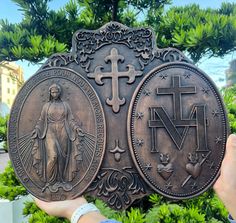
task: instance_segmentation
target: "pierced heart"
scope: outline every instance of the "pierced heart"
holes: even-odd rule
[[[186,163],[186,170],[193,178],[197,178],[200,174],[201,170],[201,166],[200,163],[196,163],[194,166],[192,163],[188,163],[187,165]]]
[[[173,172],[173,165],[170,163],[166,165],[166,166],[162,164],[159,164],[157,167],[158,172],[160,175],[164,180],[168,180],[172,174]]]

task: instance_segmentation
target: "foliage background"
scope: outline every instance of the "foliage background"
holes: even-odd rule
[[[170,0],[102,0],[97,1],[87,0],[70,0],[61,10],[49,10],[48,6],[49,0],[13,0],[22,10],[24,17],[19,23],[11,24],[5,20],[0,20],[0,62],[4,60],[11,61],[23,59],[33,62],[38,62],[54,53],[67,52],[71,49],[71,39],[72,33],[81,28],[90,29],[96,29],[113,19],[131,27],[148,26],[152,27],[156,34],[157,38],[156,42],[158,47],[162,48],[172,46],[188,53],[192,60],[196,62],[204,56],[222,56],[236,49],[236,3],[223,3],[219,9],[202,9],[196,4],[180,7],[171,7],[167,10],[165,6],[170,4]],[[128,211],[119,212],[112,210],[102,201],[91,198],[105,216],[116,219],[124,223],[141,223],[145,222],[154,223],[168,223],[172,222],[185,223],[205,222],[210,223],[228,222],[227,217],[227,211],[212,190],[211,190],[196,198],[179,202],[167,199],[157,194],[152,195],[137,202]],[[18,196],[27,194],[26,190],[17,179],[10,164],[1,175],[0,173],[0,197],[6,198],[10,200],[17,199]],[[41,210],[31,201],[25,204],[24,214],[30,216],[29,222],[45,222],[49,223],[58,222],[68,222],[67,220],[49,216]],[[232,132],[236,132],[236,105],[235,100],[236,86],[221,91],[229,114],[229,120]],[[0,117],[0,140],[6,141],[6,126],[7,118]]]
[[[60,10],[49,10],[48,3],[52,0],[13,0],[19,7],[23,14],[23,20],[15,24],[11,24],[5,20],[0,20],[0,61],[4,60],[11,61],[25,59],[31,62],[38,62],[54,53],[69,51],[71,48],[71,36],[77,30],[82,28],[87,29],[97,29],[113,19],[131,27],[147,26],[152,27],[156,34],[157,38],[156,42],[158,47],[163,48],[169,46],[173,46],[188,53],[195,63],[204,56],[222,56],[235,50],[236,42],[236,3],[223,3],[219,9],[202,9],[196,4],[189,5],[181,7],[166,7],[172,2],[169,0],[99,0],[95,1],[91,0],[69,0]]]

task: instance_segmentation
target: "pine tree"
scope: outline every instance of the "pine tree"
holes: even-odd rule
[[[223,3],[219,9],[202,9],[196,4],[180,7],[171,7],[167,10],[165,6],[170,3],[170,0],[157,0],[153,1],[145,0],[100,0],[96,1],[88,0],[70,0],[65,6],[58,10],[53,10],[49,9],[48,4],[50,0],[13,0],[20,8],[24,17],[20,23],[12,24],[5,20],[0,20],[0,61],[4,60],[11,61],[25,59],[31,62],[37,62],[49,57],[51,54],[69,51],[71,47],[71,38],[73,33],[79,29],[96,29],[100,27],[111,20],[115,20],[124,24],[130,27],[145,26],[152,27],[156,33],[157,39],[157,46],[161,48],[172,46],[184,51],[188,52],[192,59],[196,62],[204,56],[222,56],[236,49],[236,3]]]

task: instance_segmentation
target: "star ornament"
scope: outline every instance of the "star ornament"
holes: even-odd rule
[[[189,79],[191,75],[190,73],[185,73],[184,75],[185,79]]]
[[[196,182],[194,182],[194,183],[190,185],[192,189],[196,189],[198,187]]]
[[[220,144],[222,142],[222,138],[220,137],[216,137],[215,139],[215,143],[218,144]]]
[[[143,112],[137,112],[136,117],[138,119],[142,120],[142,119],[144,116]]]
[[[143,94],[146,96],[150,96],[151,92],[150,90],[146,89],[143,91]]]
[[[165,188],[169,190],[172,189],[173,185],[172,186],[171,182],[168,182],[165,186]]]
[[[142,139],[137,139],[136,142],[137,145],[141,147],[143,146],[144,142],[144,140]]]
[[[151,163],[147,163],[144,167],[145,167],[145,170],[151,170],[152,168],[152,167]]]
[[[169,76],[166,74],[161,74],[160,76],[162,80],[164,80]]]
[[[220,113],[219,112],[218,110],[213,110],[212,113],[213,117],[218,117]]]
[[[210,89],[208,88],[202,88],[202,92],[205,94],[209,95],[209,93]]]

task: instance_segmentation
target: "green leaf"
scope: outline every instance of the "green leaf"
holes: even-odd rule
[[[23,50],[21,46],[19,45],[17,46],[15,46],[11,48],[11,51],[16,58],[21,59],[22,57],[22,52]]]
[[[66,52],[67,50],[67,45],[63,43],[59,43],[57,40],[55,43],[55,51],[59,53]]]
[[[33,35],[29,37],[30,44],[31,44],[33,48],[39,48],[41,43],[42,43],[42,36],[40,35]]]

